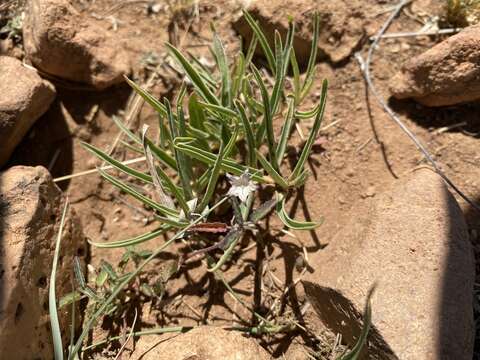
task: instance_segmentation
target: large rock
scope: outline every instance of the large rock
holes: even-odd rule
[[[247,338],[238,332],[232,331],[228,331],[215,327],[203,326],[192,330],[184,334],[172,335],[173,334],[163,335],[147,336],[141,337],[135,347],[135,350],[129,359],[133,360],[210,360],[269,360],[271,358],[265,350],[252,339]]]
[[[65,199],[58,187],[54,184],[48,171],[42,167],[33,167],[15,166],[0,174],[0,355],[0,359],[43,359],[48,360],[53,359],[53,354],[48,309],[48,293],[55,243]],[[57,275],[57,296],[61,297],[72,290],[72,282],[73,256],[78,255],[82,262],[85,252],[85,240],[74,212],[70,209],[62,236],[60,257]],[[65,342],[69,336],[69,326],[71,322],[70,305],[58,312]],[[75,324],[80,324],[79,317]]]
[[[35,71],[24,67],[20,61],[14,58],[5,56],[0,56],[0,72],[1,76],[0,89],[0,168],[7,161],[15,148],[33,124],[49,107],[55,97],[55,89],[48,81],[41,79]]]
[[[30,0],[27,5],[23,31],[24,45],[27,58],[39,69],[49,74],[72,81],[89,84],[98,89],[103,89],[109,86],[123,81],[123,75],[130,72],[130,65],[128,56],[121,46],[106,30],[95,24],[88,18],[78,13],[68,0]]]
[[[421,103],[428,106],[439,106],[452,105],[480,99],[480,25],[474,25],[436,45],[422,54],[418,55],[407,62],[402,69],[391,81],[390,86],[393,96],[399,99],[412,98]]]
[[[353,210],[351,222],[338,233],[328,247],[310,260],[316,271],[305,278],[304,287],[306,294],[319,316],[312,324],[327,326],[336,333],[340,333],[351,346],[360,333],[362,313],[369,289],[376,284],[372,302],[374,328],[369,336],[368,359],[443,359],[468,360],[472,359],[474,337],[473,308],[474,261],[465,222],[459,206],[439,176],[428,170],[421,170],[408,180],[398,183],[389,191],[379,196],[373,204]]]
[[[333,2],[328,0],[304,0],[300,1],[280,0],[253,0],[247,2],[246,8],[255,19],[259,22],[260,26],[265,33],[269,42],[273,46],[275,29],[277,29],[284,39],[288,29],[288,18],[292,18],[296,26],[296,36],[294,40],[294,47],[298,62],[304,65],[308,62],[311,46],[313,31],[313,25],[312,16],[317,10],[320,17],[320,30],[318,43],[319,57],[327,58],[333,62],[338,62],[346,59],[358,47],[365,36],[368,10],[371,2],[356,0],[338,0]],[[252,37],[252,31],[245,19],[241,17],[234,23],[234,27],[248,43]],[[262,52],[261,47],[257,45],[257,51]]]

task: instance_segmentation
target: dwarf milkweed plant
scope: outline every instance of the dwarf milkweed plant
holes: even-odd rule
[[[194,255],[206,255],[209,271],[217,272],[230,258],[240,241],[248,231],[255,235],[261,219],[274,212],[287,228],[298,230],[312,230],[321,222],[297,221],[289,216],[285,207],[286,199],[304,184],[309,174],[306,163],[319,132],[326,104],[327,82],[323,81],[319,103],[311,109],[299,110],[314,83],[319,27],[319,18],[315,15],[311,51],[305,74],[301,76],[293,45],[295,27],[291,20],[284,40],[276,30],[273,47],[268,43],[265,35],[247,11],[244,16],[252,30],[253,36],[245,53],[239,52],[232,63],[227,56],[224,45],[212,26],[213,40],[211,51],[217,69],[213,71],[194,58],[187,56],[171,44],[165,46],[185,76],[185,80],[172,104],[168,99],[160,100],[129,79],[128,83],[158,114],[158,129],[154,133],[145,125],[138,134],[132,131],[118,119],[113,120],[130,141],[126,149],[144,155],[147,170],[141,171],[128,166],[95,146],[84,143],[85,148],[99,158],[137,182],[136,187],[104,170],[98,169],[101,176],[123,192],[137,200],[150,210],[159,226],[153,230],[131,238],[107,242],[91,242],[99,248],[131,248],[166,234],[168,240],[157,249],[149,253],[134,271],[123,276],[114,276],[115,284],[100,302],[97,298],[95,310],[88,320],[81,336],[71,347],[68,358],[73,358],[98,317],[105,314],[124,287],[139,274],[144,266],[174,241],[196,238],[204,246],[181,257],[176,268],[181,268],[182,262]],[[289,166],[286,157],[287,148],[297,122],[313,118],[313,124],[303,146],[299,151],[294,166]],[[267,86],[266,75],[251,61],[257,46],[261,46],[272,79],[271,86]],[[257,193],[268,187],[273,189],[271,198],[261,204]],[[202,234],[220,234],[221,239],[212,245],[203,239]],[[278,135],[274,130],[274,122],[283,124]],[[219,222],[219,209],[224,220]]]

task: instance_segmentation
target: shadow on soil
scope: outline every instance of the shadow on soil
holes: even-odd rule
[[[428,129],[432,128],[437,129],[445,128],[446,131],[453,132],[462,132],[463,134],[477,138],[480,138],[480,123],[478,120],[480,116],[480,103],[472,103],[456,106],[432,108],[423,106],[412,100],[398,100],[394,98],[390,98],[388,102],[392,109],[399,114],[406,115],[410,119],[414,121],[419,125]]]
[[[95,122],[95,117],[98,112],[102,112],[107,116],[111,117],[124,107],[131,91],[128,85],[123,84],[101,92],[89,92],[76,90],[58,89],[57,98],[46,113],[36,122],[15,150],[5,168],[17,165],[34,166],[40,165],[50,170],[53,178],[73,173],[73,166],[74,138],[78,138],[83,141],[89,141],[92,135],[99,133],[100,129]],[[68,186],[69,181],[65,181],[58,184],[64,191]]]

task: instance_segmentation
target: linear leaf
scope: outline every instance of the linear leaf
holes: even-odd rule
[[[273,198],[265,202],[252,212],[249,217],[249,221],[256,223],[264,218],[273,209],[274,209],[278,201],[276,197]]]
[[[172,199],[166,194],[164,190],[155,166],[153,157],[152,153],[145,140],[146,138],[146,133],[148,130],[148,126],[144,125],[142,132],[142,136],[143,146],[146,158],[147,165],[149,169],[158,198],[157,200],[163,205],[174,210],[175,206]]]
[[[213,43],[213,51],[218,67],[220,71],[222,81],[221,92],[222,106],[231,106],[232,102],[231,85],[231,80],[229,72],[227,56],[226,57],[225,49],[220,38],[214,30]]]
[[[368,334],[371,327],[372,317],[371,298],[375,289],[375,286],[370,289],[367,295],[367,298],[364,310],[363,319],[363,327],[360,335],[355,345],[350,352],[342,356],[339,360],[355,360],[359,359],[361,354],[362,350],[367,342]]]
[[[162,225],[162,226],[154,230],[144,234],[135,237],[117,241],[109,242],[93,242],[89,240],[89,243],[94,246],[100,248],[113,248],[126,247],[136,245],[155,238],[165,233],[171,227],[167,225]]]
[[[206,152],[200,149],[176,140],[175,147],[179,150],[200,161],[208,165],[214,165],[216,160],[217,156],[209,152]],[[256,169],[244,166],[237,163],[229,159],[223,159],[221,169],[227,172],[239,176],[247,170],[252,174],[252,179],[260,183],[264,183],[269,182],[262,176],[258,175],[258,171]]]
[[[300,100],[304,98],[307,94],[311,87],[312,86],[315,73],[315,65],[317,57],[318,46],[318,42],[320,19],[319,14],[315,13],[313,17],[314,23],[313,39],[312,40],[310,55],[307,67],[306,74],[300,98]]]
[[[179,217],[177,212],[162,205],[157,203],[151,199],[145,196],[132,188],[132,187],[128,186],[122,182],[100,169],[98,169],[99,173],[108,181],[123,191],[127,193],[141,202],[167,216]]]
[[[293,86],[295,102],[295,105],[298,105],[300,101],[301,88],[300,81],[300,72],[298,63],[296,57],[294,48],[293,47],[290,56],[290,60],[292,68],[293,76]]]
[[[192,82],[203,98],[210,103],[221,105],[218,99],[211,91],[206,85],[201,77],[197,71],[181,53],[172,44],[166,43],[167,48],[169,49],[172,54],[180,64],[184,70],[186,74]]]
[[[255,78],[258,85],[260,89],[261,94],[264,108],[264,117],[263,121],[265,125],[264,126],[266,132],[267,138],[267,142],[269,150],[269,157],[275,168],[277,166],[276,155],[275,142],[273,126],[273,122],[271,110],[270,103],[267,90],[262,78],[257,68],[252,64],[251,67]]]
[[[283,126],[281,131],[280,140],[277,146],[277,165],[279,169],[286,150],[288,140],[290,136],[292,127],[294,122],[294,107],[295,101],[293,97],[289,97],[287,101],[288,105],[287,115]]]
[[[134,82],[127,77],[125,77],[126,82],[149,104],[160,114],[163,116],[166,116],[166,110],[163,104],[147,91],[139,86]]]
[[[323,220],[320,222],[303,222],[294,220],[289,217],[285,209],[285,198],[281,199],[278,199],[276,210],[278,216],[284,225],[291,229],[298,230],[310,230],[314,229],[322,224]]]
[[[189,170],[190,172],[191,168],[187,169],[186,157],[181,153],[179,153],[174,147],[174,153],[180,179],[184,192],[186,200],[190,200],[193,198],[193,194],[190,182]],[[165,98],[165,106],[167,110],[167,117],[169,122],[170,130],[173,140],[180,135],[177,128],[169,101]]]
[[[285,76],[284,72],[283,55],[282,41],[279,32],[275,29],[275,47],[276,73],[274,87],[272,93],[270,101],[270,105],[271,117],[275,115],[282,93]]]
[[[62,215],[56,241],[53,261],[50,279],[49,290],[49,306],[50,322],[52,333],[54,352],[54,356],[55,360],[63,360],[64,355],[63,352],[62,338],[58,316],[56,300],[56,275],[57,269],[60,250],[60,245],[66,216],[68,209],[68,200],[65,204]]]
[[[319,107],[312,129],[304,147],[299,158],[295,167],[289,179],[293,181],[299,176],[303,169],[305,163],[311,151],[314,142],[317,137],[323,117],[325,109],[326,103],[327,91],[328,85],[328,81],[324,80],[322,84],[322,89],[320,102]]]
[[[275,183],[287,190],[289,186],[287,182],[283,178],[273,167],[263,155],[257,150],[256,151],[257,156],[262,166],[270,176],[271,176]]]
[[[255,141],[252,128],[249,120],[247,116],[244,108],[240,101],[235,100],[235,105],[239,114],[240,114],[240,119],[243,125],[247,142],[247,147],[249,159],[247,164],[252,167],[256,167],[256,151],[255,153],[256,148]]]
[[[213,267],[208,269],[209,272],[214,272],[217,270],[229,259],[234,248],[243,235],[243,231],[240,227],[240,229],[233,228],[225,237],[224,241],[226,245],[226,249],[224,253],[219,260]]]
[[[205,193],[196,211],[199,213],[201,213],[209,203],[215,191],[220,172],[221,168],[221,164],[223,160],[225,154],[223,141],[220,146],[219,152],[216,160],[212,169]]]
[[[85,148],[96,156],[100,158],[119,170],[146,183],[153,183],[151,176],[142,172],[135,170],[129,166],[125,165],[111,157],[101,150],[87,143],[81,141],[81,143]]]
[[[230,118],[235,118],[239,115],[236,112],[224,106],[206,103],[200,101],[199,104],[207,109],[220,115],[225,115],[229,117]]]
[[[273,53],[271,48],[263,32],[257,23],[249,13],[248,11],[242,10],[245,18],[247,22],[252,29],[255,34],[256,38],[259,41],[272,73],[275,73],[275,62]]]

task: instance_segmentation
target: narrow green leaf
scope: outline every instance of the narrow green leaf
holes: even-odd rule
[[[243,235],[243,231],[242,228],[236,229],[238,228],[233,228],[225,237],[224,241],[226,245],[226,249],[224,253],[219,260],[213,267],[208,269],[209,272],[214,272],[218,270],[230,257],[236,245]]]
[[[224,145],[222,141],[215,163],[212,170],[210,176],[206,190],[204,195],[200,203],[197,208],[196,212],[201,213],[209,203],[215,191],[220,172],[221,168],[221,164],[223,160],[224,154]]]
[[[367,342],[368,335],[370,330],[372,321],[372,317],[371,298],[375,290],[375,286],[370,289],[368,293],[363,316],[363,327],[360,335],[355,345],[350,352],[342,356],[339,360],[355,360],[360,359],[360,355],[363,349]]]
[[[198,129],[202,131],[205,131],[204,122],[205,124],[206,119],[203,108],[200,106],[199,102],[195,93],[194,93],[190,96],[188,105],[189,113],[189,117],[190,123],[193,127]]]
[[[274,168],[262,154],[257,150],[256,151],[257,157],[260,162],[262,166],[270,176],[271,176],[275,183],[285,189],[288,189],[289,186],[287,182],[283,178]]]
[[[116,116],[114,116],[116,115],[112,116],[112,119],[115,123],[120,129],[123,132],[132,140],[136,143],[140,145],[141,145],[141,141],[139,137],[135,135],[132,131],[128,129],[126,125]]]
[[[56,275],[57,269],[60,250],[60,246],[65,220],[68,209],[68,200],[64,207],[56,242],[50,279],[49,290],[49,305],[50,323],[52,332],[54,356],[55,360],[63,360],[64,355],[63,350],[61,331],[58,317],[56,299]]]
[[[156,169],[157,173],[160,177],[162,181],[162,183],[169,191],[175,198],[178,201],[179,205],[186,215],[190,211],[188,206],[187,201],[184,196],[183,193],[182,189],[178,187],[172,182],[171,177],[172,176],[167,175],[164,170],[157,166]]]
[[[295,105],[298,105],[300,102],[301,89],[300,80],[300,72],[294,49],[292,48],[291,54],[290,55],[290,59],[292,68],[293,76],[293,86],[295,102]]]
[[[293,97],[289,97],[287,101],[288,105],[287,115],[283,126],[281,131],[280,140],[277,146],[277,165],[279,169],[286,150],[288,140],[290,136],[292,127],[294,122],[294,107],[295,101]]]
[[[149,183],[153,183],[151,176],[142,172],[135,170],[129,166],[125,165],[111,157],[101,150],[85,142],[80,142],[85,148],[96,156],[107,162],[115,168],[127,174],[144,182]]]
[[[60,299],[59,302],[58,308],[60,309],[67,305],[77,302],[86,297],[86,295],[84,295],[77,291],[74,291],[67,294]]]
[[[102,271],[105,271],[112,280],[114,280],[118,279],[118,276],[114,269],[112,265],[106,261],[102,259],[101,262],[101,267]]]
[[[235,99],[238,95],[241,90],[242,84],[244,80],[245,70],[245,59],[244,54],[240,52],[238,55],[236,63],[232,71],[232,76],[231,74],[232,82],[232,88],[231,93],[232,99]]]
[[[98,168],[99,173],[108,181],[123,191],[127,193],[141,202],[167,216],[178,217],[179,214],[175,211],[159,204],[135,190],[131,187],[118,180],[104,171]]]
[[[318,44],[319,29],[320,21],[319,13],[315,13],[313,17],[314,25],[313,37],[311,47],[310,55],[307,67],[305,79],[302,89],[300,100],[304,98],[307,94],[309,92],[310,88],[313,83],[315,72],[315,66],[317,58]]]
[[[200,101],[199,104],[209,110],[220,115],[225,115],[229,117],[230,118],[235,118],[239,115],[236,112],[224,106],[211,104],[203,102]]]
[[[256,48],[258,43],[258,39],[255,33],[256,32],[253,32],[248,49],[247,50],[245,58],[245,68],[247,68],[249,67],[255,53]]]
[[[189,62],[172,44],[166,43],[166,45],[169,50],[182,67],[189,78],[199,93],[207,102],[212,103],[216,105],[221,105],[218,99],[205,84],[203,80],[197,71]]]
[[[148,139],[149,138],[145,139],[146,143],[151,150],[154,156],[165,165],[169,167],[175,171],[178,171],[177,166],[176,160],[165,151],[156,145],[150,140]]]
[[[86,287],[86,280],[84,276],[82,268],[80,264],[79,259],[76,255],[73,260],[73,262],[74,274],[77,282],[80,288]]]
[[[295,181],[295,178],[297,178],[303,170],[304,165],[311,151],[314,142],[317,137],[323,117],[325,109],[326,103],[327,91],[328,85],[328,81],[324,80],[322,84],[322,89],[320,102],[319,107],[312,129],[308,138],[290,178],[291,181]]]
[[[229,72],[228,62],[226,54],[225,49],[220,38],[214,28],[213,45],[213,51],[218,67],[220,71],[222,81],[221,92],[222,106],[231,106],[232,102],[231,85],[231,80]]]
[[[166,110],[163,104],[152,95],[149,93],[144,89],[137,85],[131,80],[127,77],[125,77],[126,82],[149,104],[160,114],[163,116],[166,116]]]
[[[248,165],[251,167],[256,167],[256,151],[255,153],[256,148],[255,141],[252,128],[249,120],[247,116],[244,108],[240,101],[235,100],[235,106],[237,110],[240,115],[240,119],[243,125],[247,142],[248,158]]]
[[[256,223],[261,220],[270,213],[270,211],[274,209],[278,201],[275,197],[265,202],[256,209],[250,214],[249,219],[252,223]]]
[[[275,74],[275,61],[273,53],[271,48],[263,32],[257,23],[249,13],[249,11],[243,10],[243,15],[255,34],[256,38],[259,41],[270,68],[273,74]]]
[[[284,225],[291,229],[298,230],[310,230],[314,229],[322,224],[323,220],[320,222],[303,222],[294,220],[289,217],[285,209],[285,198],[281,199],[278,197],[278,201],[276,207],[276,211],[278,216]]]
[[[193,194],[190,181],[190,175],[191,168],[186,168],[188,167],[188,163],[185,156],[181,153],[174,149],[174,153],[176,161],[178,168],[178,172],[185,197],[187,201],[193,198]],[[174,140],[180,135],[177,129],[174,119],[171,107],[168,99],[165,99],[165,106],[167,110],[167,116],[169,123],[171,133]]]
[[[98,275],[97,276],[95,280],[95,282],[97,287],[102,287],[105,283],[107,280],[109,276],[107,272],[102,269]]]
[[[183,152],[196,159],[208,165],[214,165],[217,157],[213,154],[202,150],[193,146],[178,141],[175,142],[175,146],[178,150]],[[257,182],[262,183],[267,182],[265,178],[257,174],[258,172],[256,169],[244,166],[237,163],[229,159],[223,159],[221,166],[222,170],[227,172],[238,176],[247,170],[252,174],[252,179]]]
[[[135,237],[117,241],[109,242],[93,242],[89,241],[90,244],[96,247],[101,248],[114,248],[127,247],[139,244],[152,239],[156,238],[164,233],[172,227],[166,225],[162,225],[162,226],[154,230],[144,234]]]
[[[273,87],[270,103],[271,118],[273,118],[275,114],[282,95],[283,88],[285,76],[284,72],[283,55],[282,41],[279,32],[275,29],[275,53],[276,67],[274,89]]]
[[[144,125],[142,132],[142,136],[143,146],[146,158],[147,165],[149,169],[157,195],[157,199],[160,203],[168,208],[173,209],[175,208],[173,201],[168,194],[166,194],[164,190],[155,166],[153,156],[151,151],[146,142],[146,133],[148,130],[148,126]]]
[[[264,107],[264,117],[263,121],[267,137],[267,142],[269,150],[269,156],[272,163],[275,167],[277,166],[276,155],[276,150],[274,134],[273,126],[273,122],[271,110],[270,103],[267,90],[262,78],[257,68],[252,64],[251,67],[255,78],[260,90]]]

